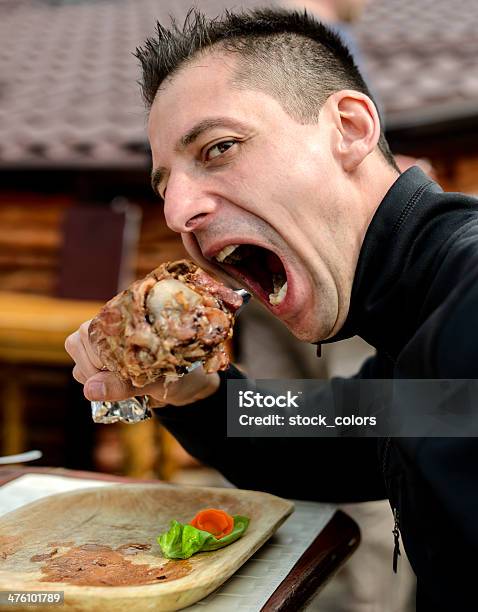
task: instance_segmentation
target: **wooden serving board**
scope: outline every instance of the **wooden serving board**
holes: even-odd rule
[[[223,583],[269,538],[293,510],[292,502],[265,493],[233,489],[182,487],[163,484],[126,484],[62,493],[39,500],[7,514],[0,519],[0,590],[65,591],[65,605],[60,609],[90,611],[164,611],[181,609],[203,598]],[[208,507],[222,508],[231,514],[245,515],[250,518],[249,528],[243,537],[224,549],[193,555],[190,559],[170,561],[162,557],[160,548],[156,540],[158,534],[167,530],[172,518],[187,524],[198,511]],[[53,608],[35,605],[36,610],[49,610]]]

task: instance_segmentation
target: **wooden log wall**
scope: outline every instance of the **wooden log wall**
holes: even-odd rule
[[[62,241],[62,223],[65,210],[74,203],[73,198],[54,196],[40,196],[31,194],[0,193],[0,290],[32,293],[44,295],[54,295],[60,264],[59,260]],[[147,203],[142,204],[143,215],[136,267],[136,278],[140,278],[164,261],[184,257],[185,253],[179,236],[166,227],[160,208]]]
[[[141,428],[126,431],[127,439],[121,426],[94,426],[90,414],[90,404],[83,398],[81,386],[72,379],[70,365],[50,365],[39,363],[32,357],[31,363],[14,364],[6,360],[0,361],[0,455],[38,448],[43,451],[43,458],[35,465],[60,465],[80,469],[101,469],[114,472],[150,476],[159,450],[153,438],[159,434],[158,424],[149,421],[142,435]],[[64,215],[68,207],[75,205],[78,199],[70,196],[27,193],[13,190],[0,192],[0,290],[54,296],[59,275],[62,246],[62,227]],[[186,256],[180,238],[165,225],[161,209],[156,203],[129,198],[142,207],[142,220],[135,276],[139,279],[164,261],[176,259]],[[115,440],[122,456],[116,456],[103,438],[105,434]]]
[[[478,197],[478,154],[472,155],[461,156],[448,161],[444,159],[437,162],[438,179],[443,188],[447,191],[460,192],[467,193]]]

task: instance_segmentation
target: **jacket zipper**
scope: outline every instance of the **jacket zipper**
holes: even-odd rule
[[[392,508],[394,519],[394,526],[392,532],[394,539],[394,545],[392,567],[395,574],[398,570],[398,557],[401,556],[400,547],[400,538],[399,513],[398,509],[392,506]],[[390,453],[391,437],[387,437],[385,444],[382,468],[384,477],[387,487],[390,492],[390,483],[387,478],[386,473],[388,466]]]
[[[394,518],[394,527],[392,532],[394,537],[393,565],[392,563],[393,573],[397,573],[398,567],[398,558],[401,554],[400,549],[400,539],[399,516],[398,508],[394,508],[393,512]]]
[[[382,468],[382,470],[385,482],[388,489],[390,489],[390,484],[388,480],[387,481],[386,471],[388,466],[389,460],[391,440],[391,437],[387,437],[385,443],[383,455]]]

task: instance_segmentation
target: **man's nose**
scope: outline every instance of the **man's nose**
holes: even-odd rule
[[[167,225],[175,232],[184,233],[191,232],[198,228],[216,208],[216,202],[214,196],[206,191],[201,183],[201,181],[182,173],[175,176],[170,176],[168,182],[164,200],[164,212]]]

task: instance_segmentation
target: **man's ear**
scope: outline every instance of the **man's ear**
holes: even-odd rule
[[[376,148],[380,135],[380,121],[375,105],[368,96],[353,90],[341,90],[330,97],[337,133],[336,146],[336,154],[340,160],[345,171],[352,171]]]

